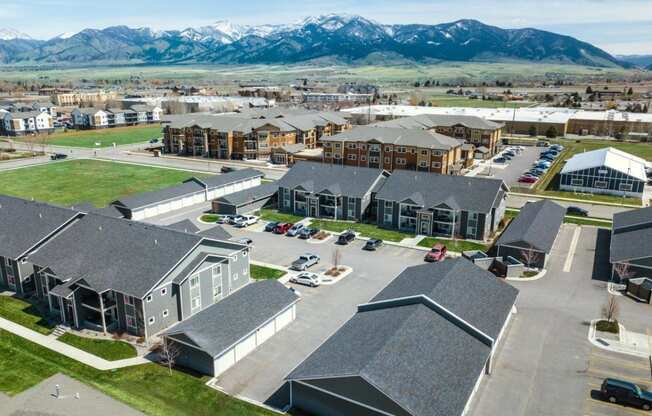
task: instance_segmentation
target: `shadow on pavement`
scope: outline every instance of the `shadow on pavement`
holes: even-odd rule
[[[265,405],[282,410],[289,405],[290,401],[290,392],[289,383],[285,383],[277,389],[264,403]]]
[[[596,244],[594,254],[593,268],[591,276],[592,280],[606,282],[609,280],[611,273],[611,266],[609,262],[609,251],[611,234],[609,229],[598,228],[597,233]]]

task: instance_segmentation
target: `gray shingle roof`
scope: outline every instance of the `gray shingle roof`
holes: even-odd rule
[[[199,183],[195,181],[189,181],[184,183],[160,190],[142,193],[122,198],[114,202],[115,205],[123,206],[131,210],[133,210],[145,207],[149,205],[156,204],[168,200],[177,198],[199,192],[204,191],[205,188]]]
[[[199,231],[198,235],[207,238],[219,240],[228,240],[232,238],[232,235],[221,226],[218,225],[203,231]]]
[[[269,183],[264,183],[258,186],[224,196],[217,199],[218,202],[229,204],[236,206],[241,206],[262,199],[272,197],[278,190],[278,184],[274,182]]]
[[[527,203],[520,211],[516,218],[512,221],[500,237],[496,243],[497,246],[504,245],[516,246],[526,248],[533,248],[542,252],[549,253],[551,250],[567,211],[564,207],[550,200],[542,200],[540,201]]]
[[[234,131],[236,132],[247,133],[266,125],[271,125],[277,128],[281,131],[291,132],[297,130],[282,119],[271,118],[273,119],[254,119],[245,117],[238,115],[221,115],[199,114],[189,114],[185,115],[180,115],[165,117],[171,128],[185,128],[195,126],[202,128],[207,128],[226,133]]]
[[[501,196],[501,190],[507,190],[506,186],[502,180],[485,178],[460,176],[445,175],[423,172],[397,170],[386,180],[384,185],[376,195],[377,199],[392,201],[412,200],[425,208],[430,208],[443,204],[447,205],[451,208],[483,213],[489,213]]]
[[[652,225],[652,207],[648,207],[644,208],[638,209],[613,214],[613,229],[615,230],[626,227],[638,226],[648,224]]]
[[[174,338],[176,334],[181,334],[215,358],[240,340],[260,327],[276,315],[298,301],[298,296],[276,280],[266,280],[258,282],[251,283],[217,303],[169,329],[166,334]]]
[[[213,188],[219,187],[244,180],[248,179],[252,179],[258,177],[263,178],[264,174],[256,169],[248,168],[231,171],[225,174],[215,175],[205,178],[199,180],[204,183],[208,186],[209,190]]]
[[[612,263],[629,261],[630,260],[652,257],[652,207],[638,209],[614,214],[613,219],[613,225],[610,246],[610,260]]]
[[[166,228],[187,233],[195,234],[199,232],[200,230],[193,222],[188,219],[185,219],[180,221],[166,226]]]
[[[374,310],[360,311],[293,371],[287,378],[293,380],[350,376],[360,376],[415,416],[445,416],[461,414],[473,390],[476,381],[490,355],[491,348],[450,319],[425,305],[417,303],[393,306]],[[517,290],[464,259],[456,259],[438,263],[408,268],[377,296],[374,301],[409,296],[423,292],[433,300],[485,332],[495,334],[503,327],[517,296]]]
[[[278,187],[293,189],[297,187],[302,187],[305,191],[320,193],[323,191],[328,191],[336,195],[342,195],[354,197],[361,197],[371,190],[375,183],[380,177],[384,175],[384,171],[377,169],[325,164],[316,162],[312,162],[298,161],[278,182]]]
[[[450,127],[458,125],[473,129],[494,130],[504,127],[504,125],[486,120],[480,117],[460,115],[447,115],[424,114],[420,115],[395,119],[375,124],[376,126],[391,127],[428,129],[440,126],[443,127]]]
[[[359,142],[367,142],[376,141],[384,144],[388,144],[410,146],[442,150],[449,150],[458,147],[462,145],[462,141],[438,133],[416,129],[410,129],[387,127],[362,126],[331,136],[321,138],[320,141]]]
[[[69,209],[55,206],[40,202],[26,200],[9,196],[0,195],[0,256],[9,257],[15,259],[23,255],[41,241],[77,216],[79,212]]]
[[[94,214],[89,214],[68,227],[65,231],[60,233],[28,258],[30,262],[43,267],[48,267],[61,279],[84,279],[90,287],[99,292],[112,289],[141,298],[202,240],[201,236],[189,234],[151,225]]]
[[[114,218],[124,218],[124,213],[119,210],[115,205],[109,205],[103,208],[96,209],[92,212],[97,214],[106,216]]]

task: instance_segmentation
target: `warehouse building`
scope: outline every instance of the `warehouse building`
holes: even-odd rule
[[[467,411],[484,375],[491,373],[493,358],[515,309],[517,290],[462,257],[438,263],[409,267],[369,302],[358,306],[357,313],[303,362],[288,375],[291,408],[318,416],[375,416],[388,415],[411,416],[461,416]]]
[[[560,182],[559,189],[566,191],[585,193],[602,194],[640,198],[642,197],[647,178],[646,173],[647,162],[643,159],[614,148],[609,147],[575,155],[567,161],[560,174]]]
[[[172,187],[123,198],[112,203],[122,212],[126,218],[134,220],[141,220],[199,204],[227,195],[260,185],[264,175],[259,171],[252,169],[243,169],[202,179],[192,178],[181,184]]]

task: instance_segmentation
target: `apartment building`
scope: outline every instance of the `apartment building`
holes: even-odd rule
[[[11,136],[22,136],[32,134],[39,134],[44,133],[48,134],[54,131],[54,126],[52,117],[47,112],[35,111],[29,111],[25,112],[4,112],[0,113],[2,120],[4,134]]]
[[[430,172],[444,174],[456,174],[463,168],[462,153],[463,141],[431,131],[390,127],[363,126],[329,137],[322,137],[319,141],[324,150],[323,163],[384,169],[388,171],[393,171],[397,169]]]
[[[458,139],[473,145],[477,148],[484,147],[488,149],[490,155],[495,155],[500,140],[504,124],[490,121],[475,116],[453,115],[423,114],[415,116],[395,119],[381,122],[374,125],[381,127],[391,127],[411,129],[421,129],[431,131]]]
[[[155,106],[136,105],[126,109],[108,108],[110,109],[88,108],[76,108],[71,113],[74,127],[80,129],[91,129],[106,128],[156,123],[161,121],[161,117],[163,112],[160,108]]]
[[[112,91],[81,91],[77,92],[56,93],[52,95],[51,98],[54,103],[59,106],[69,106],[67,107],[85,105],[89,104],[94,105],[99,103],[103,103],[109,100],[113,100],[117,98],[117,93]]]

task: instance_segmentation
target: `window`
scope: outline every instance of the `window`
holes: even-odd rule
[[[355,210],[355,204],[350,202],[348,205],[347,210],[347,214],[349,219],[353,219],[356,217]]]
[[[432,155],[435,156],[442,156],[442,152],[438,150],[434,150],[433,152],[432,150]]]
[[[146,302],[148,302],[148,303],[152,301],[152,296],[151,294],[146,297]]]
[[[348,156],[348,160],[353,160],[353,161],[357,160],[357,155],[353,154],[349,154]]]
[[[197,309],[201,308],[201,300],[199,296],[197,296],[191,299],[191,309],[193,312],[194,313]]]
[[[160,292],[161,296],[165,296],[167,293],[167,288],[162,288]]]
[[[392,150],[392,146],[385,146],[385,152],[391,152]]]
[[[5,264],[7,268],[11,268],[12,267],[12,263],[11,259],[7,257],[6,259],[5,257]]]
[[[385,157],[384,160],[385,163],[387,164],[391,163],[391,158],[389,157]]]
[[[406,148],[401,146],[402,147],[398,147],[397,150],[398,153],[406,153]]]
[[[332,157],[332,153],[330,152],[325,152],[324,155],[325,158],[330,158]]]
[[[342,156],[338,153],[335,153],[334,155],[334,159],[340,159],[341,157]]]
[[[128,328],[137,328],[136,320],[133,316],[127,315],[126,318],[126,324]]]
[[[428,151],[426,150],[422,150],[421,153],[421,155],[426,156],[428,155]]]
[[[396,160],[396,164],[399,165],[406,165],[406,159],[402,158],[397,158]]]
[[[360,160],[362,161],[366,161],[366,156],[362,155],[361,154]]]
[[[574,186],[583,186],[584,183],[582,179],[572,179],[571,181],[571,185]]]
[[[427,162],[425,161],[421,161],[420,163],[419,161],[419,166],[425,168],[427,167]]]
[[[633,187],[632,188],[632,184],[628,184],[622,183],[619,185],[619,189],[623,191],[632,191]]]
[[[242,271],[242,275],[245,276],[249,273],[248,272],[246,268],[245,267]]]
[[[155,323],[155,317],[150,317],[148,320],[148,324],[151,325]]]
[[[246,250],[245,249],[242,253],[242,257],[244,258],[248,256],[248,251]]]
[[[341,143],[336,143],[335,142],[334,147],[337,149],[341,148]]]
[[[594,187],[597,188],[607,188],[608,185],[607,181],[595,181],[594,183]]]
[[[377,163],[379,162],[379,158],[374,156],[375,157],[370,157],[369,160],[370,163]]]
[[[15,287],[16,285],[15,277],[11,275],[8,275],[7,277],[7,281],[9,286]]]
[[[166,317],[170,314],[169,313],[168,309],[166,309],[162,312],[162,316],[165,317]]]
[[[239,277],[237,273],[233,274],[233,278],[234,282],[236,279],[237,281]]]
[[[124,301],[126,305],[134,306],[134,298],[132,296],[126,295],[124,297]]]
[[[432,162],[432,168],[441,168],[441,163],[439,162]]]
[[[356,149],[357,147],[356,143],[348,143],[347,146],[350,149]]]

